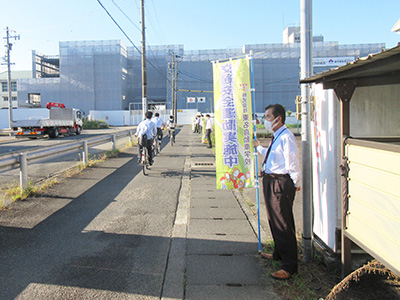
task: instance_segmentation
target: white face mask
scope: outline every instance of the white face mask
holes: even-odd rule
[[[272,121],[264,120],[264,123],[265,129],[270,130],[272,130],[273,126],[272,124],[275,123],[275,122],[277,118],[276,118]]]
[[[266,130],[272,130],[272,122],[270,121],[264,120],[264,125]]]

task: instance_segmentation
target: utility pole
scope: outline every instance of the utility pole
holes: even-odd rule
[[[174,79],[175,77],[174,84],[174,94],[175,106],[174,104],[175,110],[175,115],[174,117],[175,123],[176,125],[178,121],[177,114],[177,80],[178,75],[177,68],[178,61],[176,60],[174,60],[174,73],[175,71]]]
[[[19,35],[10,36],[9,29],[10,28],[6,27],[6,38],[5,36],[6,42],[6,46],[7,66],[8,71],[7,80],[8,98],[9,118],[9,125],[10,131],[12,128],[12,103],[11,84],[11,67],[10,56],[10,52],[12,49],[12,45],[9,40],[12,38],[16,39],[16,40],[20,38]]]
[[[146,53],[145,32],[145,25],[144,4],[144,0],[141,0],[141,19],[142,47],[141,49],[142,53],[141,57],[142,69],[142,106],[143,116],[147,110],[148,105],[147,96],[147,81],[146,60]]]
[[[171,51],[171,56],[172,62],[169,64],[171,77],[171,98],[172,110],[172,114],[174,117],[174,121],[175,119],[175,56],[173,51]]]
[[[171,58],[172,60],[170,64],[169,62],[169,66],[171,77],[171,90],[172,114],[176,124],[177,120],[177,90],[178,92],[177,85],[177,75],[178,77],[177,68],[177,62],[176,57],[177,57],[173,51],[171,51]]]
[[[310,84],[302,84],[301,89],[302,133],[302,161],[303,169],[302,173],[303,181],[303,243],[303,262],[306,263],[312,261],[312,221],[313,217],[312,208],[312,166],[310,140],[311,142],[310,127]],[[301,42],[301,80],[309,77],[313,74],[312,57],[312,0],[300,0],[301,20],[300,38]]]

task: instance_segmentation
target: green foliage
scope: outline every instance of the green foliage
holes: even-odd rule
[[[83,129],[100,129],[109,128],[108,122],[107,124],[104,120],[92,120],[90,121],[86,118],[84,118],[83,121]]]

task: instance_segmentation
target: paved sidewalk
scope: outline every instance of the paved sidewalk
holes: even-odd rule
[[[270,274],[264,274],[261,260],[258,255],[258,240],[254,229],[256,222],[253,214],[239,191],[223,191],[215,189],[215,171],[213,151],[200,142],[199,135],[192,133],[189,126],[179,127],[176,145],[166,144],[146,177],[136,162],[137,147],[131,148],[121,154],[119,158],[108,160],[71,178],[67,178],[43,194],[29,200],[17,202],[13,207],[0,213],[0,299],[144,299],[237,300],[280,299],[273,291]]]
[[[254,216],[242,197],[237,191],[225,191],[216,189],[214,154],[212,150],[201,144],[199,135],[190,133],[191,146],[190,192],[190,206],[188,219],[186,265],[186,280],[185,299],[249,299],[253,300],[260,299],[275,299],[279,297],[273,292],[272,283],[269,274],[264,274],[258,252],[258,239],[251,223],[256,224]]]

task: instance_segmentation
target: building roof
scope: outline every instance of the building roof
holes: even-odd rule
[[[28,70],[24,71],[11,71],[11,78],[12,80],[21,79],[32,78],[32,71]],[[7,71],[0,73],[0,80],[7,80]]]
[[[396,32],[400,32],[400,18],[395,25],[393,27],[391,31]]]
[[[382,83],[376,82],[378,84],[391,84],[393,79],[398,80],[400,73],[400,45],[387,50],[382,50],[382,52],[376,54],[372,54],[364,58],[360,58],[353,62],[345,65],[310,77],[299,81],[302,83],[328,83],[337,82],[343,80],[355,80],[360,82],[369,82],[369,84],[362,84],[363,85],[373,85],[369,79],[376,80],[377,77],[381,78]],[[383,81],[383,79],[387,79],[387,81]],[[361,84],[356,84],[360,86]]]

